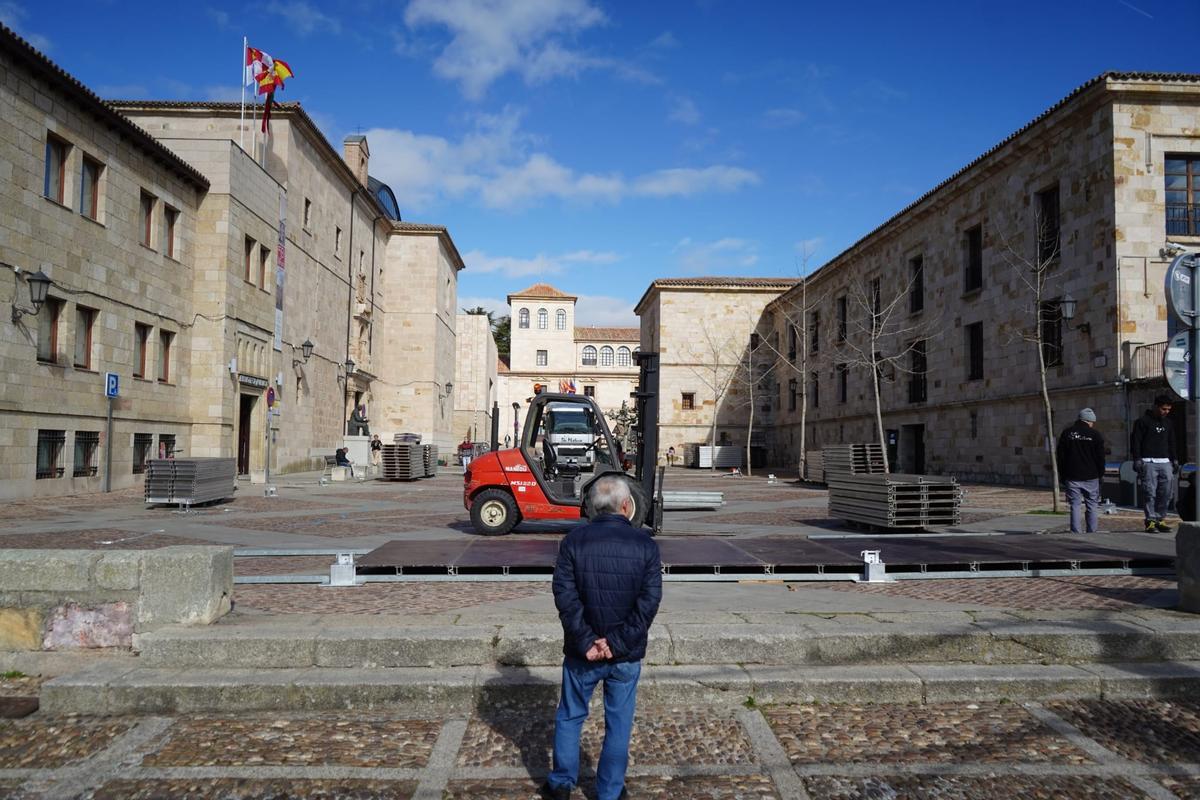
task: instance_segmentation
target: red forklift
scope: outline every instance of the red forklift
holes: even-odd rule
[[[539,392],[530,399],[525,424],[516,447],[498,451],[499,409],[493,406],[492,451],[475,458],[464,472],[464,507],[469,511],[474,528],[482,535],[505,535],[522,521],[568,522],[591,518],[586,499],[591,484],[604,475],[617,474],[628,480],[635,508],[632,522],[635,527],[649,526],[654,534],[662,530],[662,474],[656,469],[658,402],[658,353],[634,353],[639,369],[639,384],[633,394],[638,422],[633,431],[634,454],[626,460],[597,403],[590,397],[571,394]]]

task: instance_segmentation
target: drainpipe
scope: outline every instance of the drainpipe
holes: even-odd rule
[[[348,266],[348,298],[345,361],[350,360],[350,348],[353,317],[354,283],[354,253],[353,249],[354,231],[354,206],[358,193],[358,189],[352,191],[350,202],[349,239],[349,245],[347,262]],[[343,412],[343,424],[338,438],[345,438],[348,420],[345,401],[349,395],[349,384],[350,376],[346,375],[344,393],[342,398]]]
[[[376,272],[376,266],[375,261],[376,255],[376,240],[374,235],[378,221],[385,217],[382,215],[378,215],[373,219],[371,228],[372,238],[370,298],[372,313],[372,323],[368,331],[368,344],[369,352],[373,353],[374,310],[375,312],[374,293],[374,287]]]

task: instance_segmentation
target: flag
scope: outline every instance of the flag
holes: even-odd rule
[[[560,379],[560,393],[565,394],[576,394],[576,387],[573,380],[565,379]]]
[[[246,52],[244,81],[246,85],[256,85],[258,94],[269,94],[277,89],[283,89],[285,80],[294,77],[294,73],[287,62],[272,57],[268,54],[256,48],[247,47]]]

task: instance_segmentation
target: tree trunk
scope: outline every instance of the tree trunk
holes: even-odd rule
[[[872,366],[875,412],[878,439],[881,449],[885,473],[891,472],[883,426],[880,393],[880,386],[879,371],[877,363]]]
[[[717,410],[719,402],[718,390],[719,366],[714,366],[713,375],[713,380],[714,402],[712,410],[712,419],[710,433],[710,472],[716,472],[716,452],[715,454],[716,443]]]
[[[1035,343],[1038,359],[1040,386],[1044,412],[1045,432],[1045,440],[1048,446],[1051,463],[1052,481],[1052,512],[1059,512],[1059,475],[1054,435],[1052,408],[1048,392],[1045,361],[1043,352],[1040,320],[1041,310],[1039,297],[1038,305],[1037,334]]]
[[[746,466],[745,473],[748,477],[752,474],[751,461],[751,443],[754,420],[754,403],[753,380],[750,381],[749,395],[750,399],[749,416],[746,443]]]

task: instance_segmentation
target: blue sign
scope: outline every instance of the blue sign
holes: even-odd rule
[[[108,398],[115,398],[119,396],[119,376],[117,373],[109,372],[105,374],[105,396]]]

